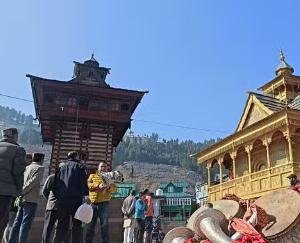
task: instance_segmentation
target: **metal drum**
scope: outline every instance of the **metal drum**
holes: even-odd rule
[[[264,209],[269,216],[270,222],[262,231],[265,237],[272,242],[279,242],[300,243],[300,193],[297,192],[290,189],[280,189],[268,193],[256,200],[254,203]]]
[[[224,214],[227,219],[228,219],[231,217],[243,217],[244,213],[244,211],[240,206],[238,202],[231,200],[220,200],[213,202],[213,208],[218,210]],[[204,206],[203,206],[199,208],[191,215],[191,216],[188,221],[187,226],[189,228],[194,231],[195,229],[194,227],[196,216],[208,208]]]
[[[174,243],[183,242],[184,240],[192,238],[194,236],[194,232],[190,229],[185,227],[177,227],[175,228],[174,228],[167,233],[163,241],[163,243]]]

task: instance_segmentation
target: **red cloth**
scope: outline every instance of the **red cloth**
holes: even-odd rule
[[[189,238],[191,239],[184,240],[184,243],[197,243],[197,241],[193,238]],[[201,241],[201,243],[202,243],[202,242]]]
[[[235,231],[240,233],[244,236],[241,239],[232,241],[234,243],[266,243],[266,242],[262,236],[258,233],[254,227],[243,220],[238,218],[234,218],[230,224]]]
[[[292,186],[291,189],[297,191],[299,194],[300,192],[300,185],[295,185],[297,186]]]
[[[230,224],[235,231],[240,233],[244,235],[253,234],[258,234],[254,227],[245,221],[239,218],[233,218]]]
[[[258,234],[259,235],[244,235],[241,239],[237,240],[233,240],[232,243],[267,243],[267,242],[262,236]]]

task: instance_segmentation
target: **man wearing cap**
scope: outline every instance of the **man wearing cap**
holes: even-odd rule
[[[0,206],[0,239],[2,239],[3,233],[8,221],[9,210],[11,203],[12,198],[20,195],[21,193],[23,182],[23,176],[25,169],[26,165],[25,158],[26,154],[24,148],[20,147],[17,142],[18,140],[18,132],[16,128],[10,128],[2,131],[2,139],[0,142]]]
[[[32,163],[26,167],[24,174],[24,183],[21,196],[19,196],[18,200],[18,211],[13,225],[11,231],[8,243],[27,243],[27,241],[30,229],[37,210],[40,188],[40,184],[42,180],[44,172],[44,166],[42,166],[44,159],[44,153],[33,153],[32,158]]]
[[[287,177],[290,181],[290,185],[293,186],[300,186],[300,179],[299,181],[296,174],[291,174],[288,176]]]
[[[63,162],[63,165],[58,168],[55,177],[53,187],[53,193],[57,200],[57,213],[58,221],[56,231],[56,243],[69,242],[68,240],[69,236],[68,233],[70,222],[70,216],[72,219],[72,243],[81,243],[82,234],[81,221],[74,218],[76,212],[80,205],[82,204],[84,197],[88,195],[87,178],[86,170],[84,165],[80,162],[78,153],[75,151],[70,151],[67,156],[67,161]]]

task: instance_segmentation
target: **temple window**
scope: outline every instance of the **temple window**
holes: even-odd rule
[[[122,104],[121,105],[121,111],[128,111],[129,109],[129,104],[125,103],[124,103]]]
[[[68,100],[67,105],[72,107],[76,107],[77,105],[77,99],[73,97],[72,97],[68,98]]]
[[[67,103],[67,97],[61,96],[57,96],[54,101],[55,104],[62,105],[66,105]]]
[[[288,157],[288,148],[287,141],[283,135],[282,132],[278,131],[274,133],[272,137],[272,141],[270,145],[270,155],[271,167],[285,163]]]
[[[249,173],[248,168],[249,170],[248,163],[247,152],[246,152],[244,147],[240,147],[237,151],[236,164],[236,177],[241,177],[239,176],[247,175]]]
[[[251,152],[251,157],[252,171],[255,172],[260,171],[262,167],[262,165],[265,165],[266,168],[267,162],[267,153],[266,148],[263,144],[263,142],[259,139],[258,139],[254,142],[253,147],[253,148]]]
[[[120,105],[117,103],[112,103],[111,106],[111,110],[114,111],[119,111],[120,109]]]

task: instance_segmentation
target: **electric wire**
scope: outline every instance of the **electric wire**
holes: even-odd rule
[[[138,122],[149,123],[158,125],[162,126],[175,127],[183,129],[191,130],[195,130],[203,132],[207,132],[220,133],[224,134],[229,133],[228,131],[209,129],[199,128],[191,127],[184,125],[170,123],[155,121],[148,120],[138,119],[133,118],[132,120]],[[0,93],[0,97],[1,96],[26,102],[35,102],[32,100],[26,99],[18,97]]]

